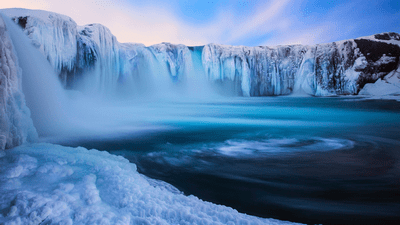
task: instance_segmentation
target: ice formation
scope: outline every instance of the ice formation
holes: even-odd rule
[[[10,151],[0,151],[0,197],[0,224],[7,224],[290,224],[292,223],[269,219],[259,218],[239,213],[231,208],[202,201],[194,196],[186,196],[160,182],[150,182],[137,172],[135,164],[130,163],[127,159],[104,152],[79,148],[72,148],[46,144],[35,144],[17,147]]]
[[[17,146],[29,140],[33,140],[37,138],[37,134],[30,117],[30,112],[25,103],[25,98],[22,91],[21,76],[22,72],[18,65],[18,61],[14,50],[12,42],[8,34],[5,24],[1,15],[0,16],[0,150]]]
[[[387,75],[382,79],[380,78],[374,83],[369,83],[365,85],[363,89],[359,92],[359,95],[362,95],[367,96],[371,98],[378,99],[391,99],[400,100],[399,98],[400,94],[400,63],[398,67],[398,68]]]
[[[32,41],[33,45],[39,49],[47,58],[59,74],[65,70],[70,71],[77,67],[76,63],[77,49],[77,24],[70,18],[66,16],[41,10],[29,10],[29,15],[27,15],[27,11],[23,9],[9,9],[2,11],[6,16],[11,15],[21,15],[13,19],[22,27],[23,27],[24,31]]]
[[[20,9],[4,9],[3,12],[23,27],[36,46],[38,46],[59,73],[66,86],[74,86],[85,72],[85,85],[104,92],[122,89],[135,89],[142,85],[158,89],[160,85],[190,81],[197,76],[206,79],[211,83],[231,85],[235,94],[246,96],[286,95],[293,93],[305,93],[315,96],[344,95],[355,95],[368,83],[372,83],[385,76],[395,69],[400,57],[400,35],[395,33],[385,33],[367,37],[312,46],[304,46],[300,45],[268,47],[264,46],[255,47],[229,46],[213,44],[197,47],[190,47],[165,43],[146,47],[139,44],[120,44],[108,29],[101,25],[95,24],[79,27],[68,17],[49,12]],[[196,80],[191,84],[200,85]]]

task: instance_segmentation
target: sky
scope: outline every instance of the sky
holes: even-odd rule
[[[311,44],[324,43],[366,36],[384,32],[400,32],[400,0],[351,0],[347,1],[333,0],[255,0],[251,1],[235,0],[171,0],[165,1],[159,0],[15,0],[0,0],[0,8],[17,8],[40,9],[68,15],[80,25],[99,23],[107,26],[120,42],[144,43],[146,46],[163,42],[193,46],[211,43],[252,46],[294,44]]]

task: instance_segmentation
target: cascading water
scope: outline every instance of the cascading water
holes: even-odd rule
[[[82,84],[78,89],[93,93],[89,96],[77,92],[64,90],[51,67],[12,22],[6,19],[23,72],[23,88],[32,117],[41,137],[57,136],[56,143],[104,150],[119,154],[137,164],[138,172],[171,183],[187,194],[192,194],[204,200],[230,206],[248,214],[313,224],[357,222],[361,224],[399,221],[399,186],[396,179],[399,175],[399,103],[372,101],[363,102],[340,98],[245,98],[215,99],[212,93],[216,86],[225,92],[236,91],[240,95],[275,95],[292,93],[318,95],[341,93],[355,93],[356,81],[362,74],[356,71],[366,69],[368,63],[373,66],[390,65],[395,57],[377,55],[380,61],[364,63],[352,42],[343,42],[338,45],[321,45],[316,48],[298,46],[270,48],[258,47],[237,47],[210,45],[203,47],[189,47],[167,44],[147,47],[136,44],[121,44],[118,52],[96,51],[96,42],[92,46],[98,60],[87,66]],[[115,211],[121,210],[121,203],[140,192],[133,188],[114,188],[97,190],[91,187],[105,187],[101,183],[115,184],[98,172],[99,164],[94,163],[97,169],[90,170],[86,163],[82,171],[98,174],[83,177],[84,185],[72,185],[72,188],[83,188],[86,196],[87,187],[92,188],[96,201],[103,203],[115,202]],[[2,169],[10,179],[30,180],[16,167],[14,174]],[[3,206],[23,201],[13,198]],[[42,179],[43,167],[38,167],[38,177]],[[123,177],[121,181],[131,184],[136,182]],[[202,97],[204,101],[192,98],[186,103],[187,97]],[[120,98],[120,96],[132,96],[134,100]],[[0,187],[13,187],[5,182]],[[75,163],[76,156],[72,154],[71,162]],[[81,208],[89,207],[87,200]],[[144,181],[146,191],[151,188]],[[45,217],[38,221],[49,222]],[[209,88],[209,81],[216,83]],[[37,212],[29,213],[29,219]],[[79,171],[71,176],[82,175]],[[104,47],[109,49],[117,43]],[[14,217],[10,213],[4,217]],[[86,186],[89,180],[93,185]]]
[[[30,109],[32,118],[39,135],[50,135],[55,133],[67,124],[68,122],[65,112],[65,104],[68,102],[64,91],[53,68],[41,53],[31,44],[31,40],[25,35],[19,27],[8,18],[3,16],[5,22],[10,36],[12,40],[14,48],[18,58],[19,64],[22,70],[22,85],[26,100],[27,105]]]

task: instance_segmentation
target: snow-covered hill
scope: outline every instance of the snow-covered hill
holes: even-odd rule
[[[197,69],[197,76],[201,76],[210,81],[224,84],[229,82],[234,88],[236,93],[246,96],[256,96],[285,95],[297,92],[306,93],[316,96],[345,95],[356,95],[368,83],[373,83],[397,68],[400,55],[400,35],[395,33],[386,33],[355,39],[312,46],[306,46],[298,45],[269,47],[265,46],[251,47],[210,44],[200,47],[189,47],[182,45],[175,45],[164,43],[147,47],[137,44],[120,44],[107,28],[99,24],[92,24],[84,26],[78,26],[71,18],[50,12],[21,9],[4,9],[0,11],[10,17],[22,27],[35,44],[49,60],[58,72],[65,86],[73,87],[81,77],[84,72],[95,70],[95,79],[90,81],[92,87],[102,91],[112,90],[124,85],[132,85],[135,76],[144,76],[148,74],[137,72],[137,64],[153,67],[156,63],[160,69],[155,75],[155,79],[161,79],[170,78],[171,82],[181,81],[188,78],[189,70]],[[196,65],[195,57],[201,55],[200,65]]]

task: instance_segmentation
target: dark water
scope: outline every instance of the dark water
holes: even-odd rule
[[[356,101],[352,99],[334,98],[299,98],[278,97],[274,98],[246,98],[208,103],[179,103],[163,104],[156,107],[160,115],[151,123],[172,128],[153,132],[149,132],[139,136],[124,136],[103,140],[83,140],[67,144],[99,149],[122,155],[137,164],[139,172],[156,179],[166,181],[188,195],[192,194],[204,200],[233,207],[241,212],[262,217],[314,224],[400,224],[400,103],[392,101]]]

